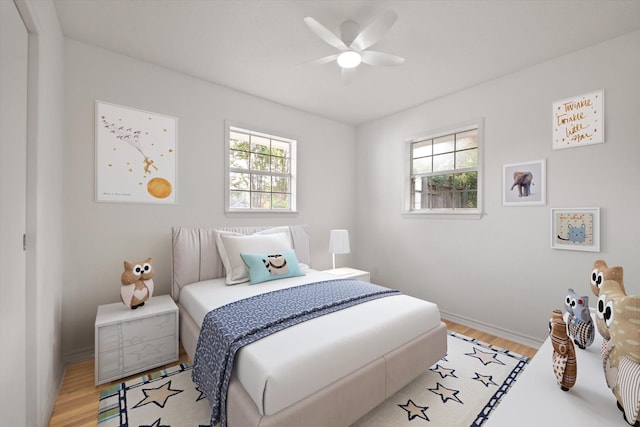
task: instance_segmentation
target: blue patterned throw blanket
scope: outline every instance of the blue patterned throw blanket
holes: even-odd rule
[[[399,291],[368,283],[349,279],[340,279],[314,283],[278,290],[237,301],[212,310],[205,316],[198,341],[192,376],[194,382],[208,399],[212,406],[211,425],[221,422],[221,427],[226,427],[226,397],[236,352],[242,347],[281,330],[310,319],[378,298],[399,294]]]

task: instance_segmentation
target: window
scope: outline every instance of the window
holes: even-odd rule
[[[294,212],[296,208],[295,188],[296,144],[295,140],[246,129],[227,124],[227,176],[226,207],[228,212]]]
[[[476,214],[481,212],[480,175],[480,127],[477,122],[456,129],[437,133],[432,136],[410,140],[407,147],[409,168],[408,181],[408,190],[406,196],[405,211],[412,213],[469,213]]]

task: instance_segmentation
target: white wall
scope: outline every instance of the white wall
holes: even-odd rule
[[[69,361],[93,353],[93,327],[97,305],[119,301],[120,278],[124,260],[138,261],[150,256],[154,257],[156,295],[169,293],[170,277],[171,227],[195,225],[308,224],[311,230],[313,267],[323,269],[331,267],[331,257],[327,250],[330,228],[354,227],[355,159],[355,131],[353,127],[317,117],[277,104],[66,38],[65,49],[65,112],[66,140],[65,151],[64,235],[62,249],[64,254],[63,353]],[[94,105],[95,99],[177,117],[179,121],[177,204],[172,206],[160,205],[96,203],[94,189]],[[280,135],[298,139],[298,216],[226,217],[224,213],[224,120],[230,120],[268,130]],[[349,255],[340,259],[349,263]]]
[[[625,285],[629,294],[640,293],[640,265],[638,261],[640,194],[638,190],[640,151],[637,123],[640,116],[640,31],[628,35],[416,107],[392,116],[360,126],[357,131],[358,159],[357,239],[354,252],[359,267],[372,271],[373,279],[383,284],[397,286],[407,293],[436,302],[445,314],[463,321],[469,320],[523,340],[541,341],[546,337],[548,316],[553,308],[562,308],[563,298],[568,287],[590,297],[590,305],[596,305],[588,286],[593,261],[599,258],[625,268]],[[401,217],[403,195],[404,153],[405,139],[480,117],[484,119],[485,216],[479,220],[453,220]],[[551,150],[551,102],[599,89],[605,89],[605,144],[555,151]],[[550,248],[550,207],[601,207],[601,253],[555,250]],[[501,199],[502,166],[506,164],[547,159],[547,206],[503,207]]]
[[[169,293],[170,228],[175,225],[206,225],[307,223],[311,226],[314,267],[329,268],[328,230],[335,227],[351,228],[353,253],[340,261],[372,272],[374,282],[396,286],[408,293],[437,302],[445,315],[473,322],[527,340],[544,340],[549,311],[561,305],[567,286],[588,294],[587,279],[596,258],[625,267],[629,293],[638,293],[639,265],[633,263],[639,232],[635,217],[640,204],[632,183],[639,181],[635,160],[640,153],[633,125],[640,112],[637,77],[640,73],[640,33],[636,32],[370,123],[354,128],[66,38],[65,47],[65,109],[63,265],[64,285],[62,325],[63,353],[69,361],[92,353],[94,313],[98,304],[117,302],[122,261],[155,257],[157,294]],[[178,205],[168,206],[94,203],[94,103],[96,99],[178,117]],[[402,217],[404,139],[480,117],[484,118],[485,216],[479,220],[440,220]],[[299,215],[286,217],[228,218],[223,213],[223,121],[228,119],[256,126],[299,139]],[[605,90],[606,144],[559,151],[551,151],[551,102],[601,88]],[[549,246],[549,207],[589,207],[602,207],[602,248],[600,253],[552,250]],[[544,158],[548,161],[547,207],[502,207],[501,196],[502,165]]]

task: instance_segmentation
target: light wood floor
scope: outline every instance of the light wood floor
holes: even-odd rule
[[[122,381],[120,380],[98,386],[94,386],[94,359],[89,360],[69,365],[66,368],[63,380],[49,424],[50,427],[67,426],[96,426],[97,422],[99,394],[102,389]],[[536,350],[526,346],[496,337],[492,335],[449,321],[445,321],[449,330],[477,339],[489,344],[507,349],[530,358],[535,355]],[[188,357],[181,346],[179,361],[171,364],[180,363],[188,361]],[[161,370],[161,366],[151,371]],[[138,377],[141,373],[132,377]]]

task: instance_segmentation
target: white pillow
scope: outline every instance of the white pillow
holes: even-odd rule
[[[226,272],[226,283],[229,285],[241,283],[249,281],[249,276],[244,261],[242,260],[241,253],[275,253],[292,249],[291,239],[287,233],[273,229],[269,229],[250,235],[244,235],[232,232],[216,231],[216,244]]]

